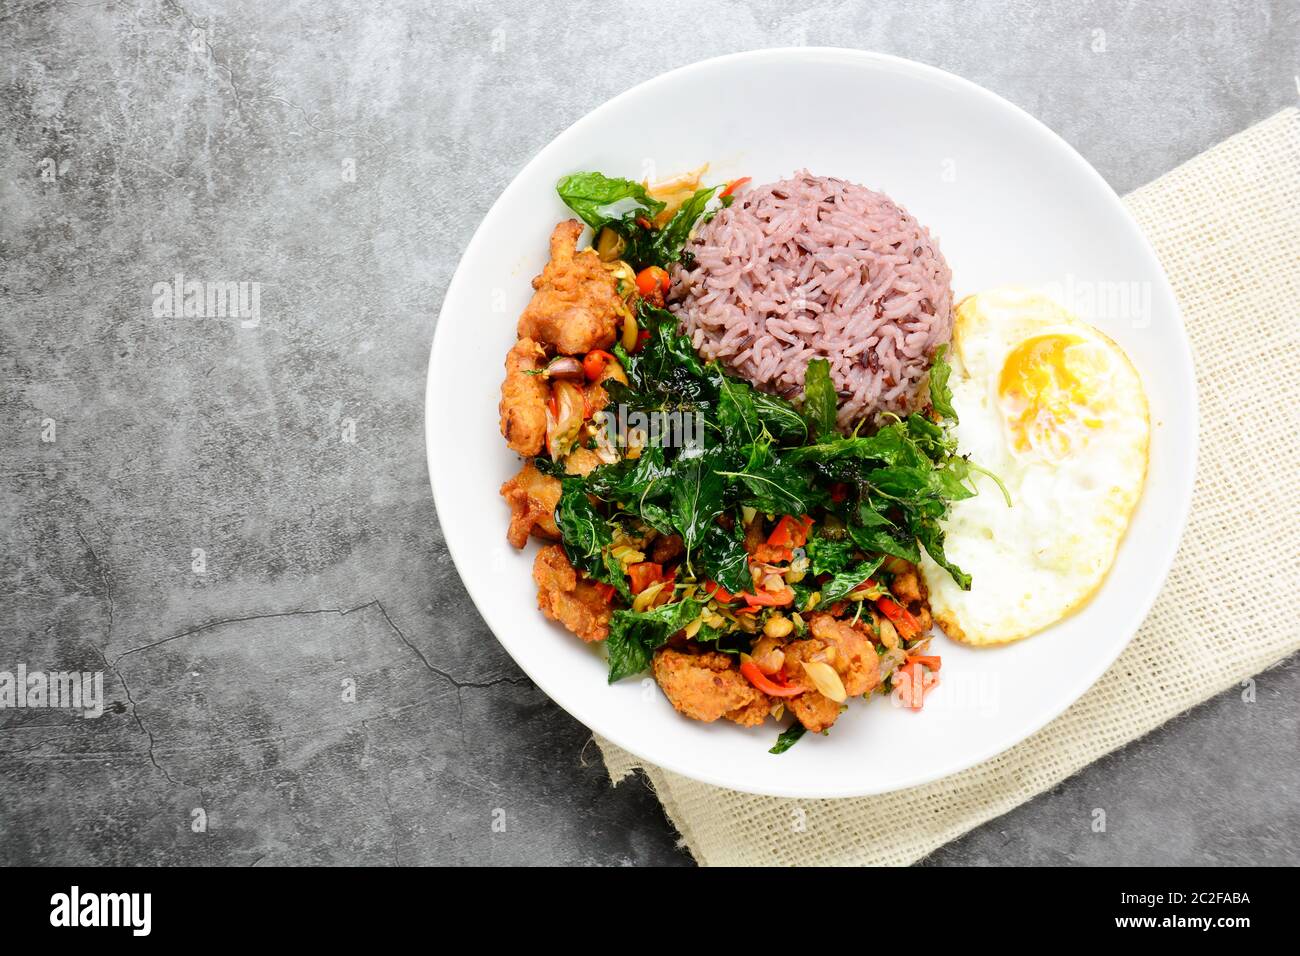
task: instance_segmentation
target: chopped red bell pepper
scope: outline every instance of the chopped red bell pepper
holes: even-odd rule
[[[899,604],[889,597],[882,597],[876,600],[877,607],[891,622],[904,640],[910,640],[921,633],[921,625],[912,614]]]
[[[806,544],[809,533],[813,525],[813,520],[808,516],[797,518],[787,515],[782,517],[767,539],[767,543],[772,546],[795,547],[800,547]]]
[[[778,683],[762,672],[758,667],[756,663],[751,660],[742,662],[739,668],[742,675],[757,689],[770,696],[779,697],[794,697],[804,692],[805,688],[800,686]]]
[[[711,579],[706,579],[703,584],[703,590],[713,598],[721,603],[729,603],[735,600],[736,596]]]
[[[759,590],[754,593],[742,592],[740,595],[750,607],[766,606],[771,607],[788,605],[794,602],[794,591],[787,587],[779,591],[769,591]]]
[[[662,564],[651,562],[639,562],[629,566],[627,572],[630,579],[630,589],[635,594],[639,594],[652,585],[664,579]]]

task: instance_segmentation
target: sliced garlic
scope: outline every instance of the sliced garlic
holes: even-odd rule
[[[644,590],[635,596],[632,607],[632,610],[636,612],[643,612],[648,610],[665,586],[665,582],[659,581]]]
[[[805,672],[816,689],[827,698],[839,703],[845,702],[847,698],[847,693],[839,676],[829,664],[817,661],[804,661],[803,665]]]

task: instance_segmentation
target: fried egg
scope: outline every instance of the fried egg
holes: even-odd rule
[[[1042,294],[1009,287],[966,297],[954,310],[952,394],[959,451],[1003,481],[1011,506],[993,479],[975,473],[976,497],[954,502],[945,523],[947,558],[973,577],[971,590],[963,592],[947,573],[926,556],[922,564],[934,616],[949,637],[977,646],[1013,642],[1039,631],[1085,605],[1105,579],[1141,495],[1147,468],[1150,426],[1147,402],[1140,378],[1125,354],[1113,341]]]

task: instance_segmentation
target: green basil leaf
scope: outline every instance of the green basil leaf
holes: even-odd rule
[[[806,729],[802,724],[797,721],[779,735],[774,745],[768,752],[775,755],[782,754],[788,750],[804,736]]]
[[[709,202],[723,186],[716,186],[698,190],[680,206],[673,216],[657,233],[653,241],[653,248],[658,257],[657,264],[663,267],[678,260],[694,226],[705,214]]]
[[[723,499],[724,479],[713,467],[713,455],[703,454],[690,458],[679,458],[675,464],[671,482],[672,520],[677,531],[681,536],[688,552],[695,550],[707,530],[724,509]]]
[[[607,177],[598,172],[581,172],[562,177],[557,184],[557,192],[564,203],[588,225],[597,231],[605,225],[623,217],[611,214],[611,207],[621,204],[644,211],[650,218],[663,210],[665,203],[653,198],[642,184],[630,180]]]
[[[682,600],[643,612],[624,610],[614,610],[610,623],[610,632],[606,642],[609,664],[609,684],[629,676],[643,672],[649,667],[654,651],[699,615],[703,605],[693,600]]]
[[[732,530],[728,531],[715,522],[704,533],[696,566],[697,573],[714,581],[730,592],[746,591],[753,585],[748,568],[748,554],[744,548],[743,527],[739,521],[734,521]]]
[[[829,361],[825,359],[814,359],[808,363],[805,376],[802,412],[804,418],[819,441],[836,436],[836,418],[838,407],[838,397],[831,379]]]
[[[821,599],[819,606],[832,604],[847,595],[877,571],[883,562],[883,557],[876,558],[861,562],[851,568],[834,575],[831,580],[821,586]]]
[[[818,532],[809,539],[806,549],[810,562],[810,570],[814,575],[827,574],[834,574],[844,570],[851,561],[851,555],[857,544],[852,540],[847,539],[835,540],[831,539]]]
[[[972,581],[971,576],[949,561],[944,550],[945,534],[937,519],[927,519],[920,522],[916,530],[916,536],[928,555],[936,564],[945,569],[962,590],[970,590]]]
[[[588,497],[582,480],[573,476],[563,479],[561,496],[556,508],[555,519],[561,532],[563,548],[574,567],[592,574],[602,573],[603,567],[603,549],[611,543],[612,535],[608,521],[598,513]]]
[[[929,375],[929,390],[932,407],[939,415],[956,423],[958,418],[952,403],[952,394],[949,382],[952,367],[946,361],[948,345],[940,345],[936,351]]]

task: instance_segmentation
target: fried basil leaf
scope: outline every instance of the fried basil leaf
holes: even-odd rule
[[[635,459],[626,458],[614,463],[599,466],[590,472],[586,479],[585,486],[587,491],[606,501],[616,501],[633,508],[637,501],[656,493],[658,485],[671,475],[672,470],[665,462],[664,448],[657,446],[649,446]],[[668,494],[668,486],[665,482],[660,493]]]
[[[612,534],[609,522],[595,509],[587,495],[583,481],[576,477],[570,476],[563,479],[561,496],[555,511],[555,520],[561,532],[563,546],[570,563],[576,568],[595,575],[604,573],[603,549],[612,542]]]
[[[698,575],[711,579],[729,592],[745,591],[753,585],[748,569],[748,554],[744,548],[743,527],[739,521],[735,521],[730,532],[715,522],[705,532],[702,539],[699,556],[695,566]]]
[[[657,231],[652,242],[652,248],[657,257],[655,264],[664,267],[678,260],[693,228],[700,219],[705,216],[707,205],[716,193],[723,187],[721,185],[698,190],[680,206],[669,221]]]
[[[719,448],[709,453],[690,458],[680,457],[673,467],[673,476],[670,482],[672,508],[671,517],[675,528],[682,538],[688,552],[695,550],[703,538],[706,531],[724,509],[723,499],[724,483],[723,476],[713,467]]]
[[[844,597],[878,570],[883,561],[883,557],[876,558],[861,562],[833,576],[831,580],[821,586],[821,598],[819,606],[831,604]]]
[[[753,404],[758,417],[775,439],[784,444],[802,443],[810,436],[807,424],[794,406],[783,398],[759,391],[754,391],[752,397]]]
[[[837,540],[832,539],[819,532],[809,539],[806,549],[810,562],[810,570],[814,575],[827,574],[834,574],[844,570],[851,561],[851,555],[857,544],[852,540],[843,539]]]
[[[929,392],[932,406],[939,415],[957,424],[958,418],[952,403],[952,393],[949,384],[951,368],[946,359],[948,345],[940,345],[936,351],[929,375]]]
[[[702,606],[694,600],[682,600],[643,612],[624,610],[614,610],[609,626],[610,630],[606,643],[609,665],[608,682],[612,683],[645,670],[649,667],[654,651],[699,615]]]
[[[819,441],[836,435],[836,418],[838,406],[838,397],[831,379],[829,362],[825,359],[814,359],[808,363],[805,375],[802,415]]]
[[[962,590],[971,590],[972,577],[947,559],[944,549],[945,534],[937,519],[923,519],[916,528],[916,536],[928,555],[936,564],[945,569]]]
[[[797,721],[779,735],[773,747],[769,749],[770,754],[778,755],[784,753],[804,736],[806,729],[802,724]]]
[[[794,515],[807,514],[825,499],[825,494],[815,487],[808,472],[776,460],[769,460],[758,467],[752,463],[743,470],[725,473],[738,490],[739,503],[753,507],[760,511],[771,514]]]
[[[871,509],[868,503],[863,503],[855,520],[848,525],[848,533],[856,545],[865,552],[886,554],[916,563],[921,559],[914,536],[898,528],[890,521]]]
[[[764,440],[765,426],[759,416],[755,403],[755,391],[749,384],[740,380],[725,376],[720,379],[717,409],[717,418],[725,440],[738,445],[749,445]]]

